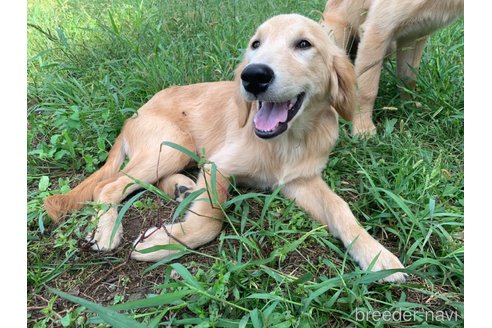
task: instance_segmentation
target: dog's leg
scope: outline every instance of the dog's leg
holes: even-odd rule
[[[222,227],[224,213],[219,205],[227,199],[229,182],[228,177],[222,174],[217,171],[215,184],[212,180],[210,166],[206,165],[200,174],[197,182],[196,189],[199,190],[203,188],[205,191],[195,199],[187,213],[182,223],[169,224],[162,228],[154,227],[149,229],[135,241],[135,250],[132,254],[132,258],[141,261],[148,261],[153,262],[158,261],[176,252],[169,250],[160,250],[148,253],[139,252],[154,246],[170,244],[181,244],[189,248],[193,249],[212,241],[219,233]]]
[[[338,16],[325,16],[325,24],[329,34],[333,37],[336,45],[343,49],[349,54],[353,46],[356,39],[355,36],[355,32],[349,22],[343,19]]]
[[[314,177],[310,179],[300,179],[285,185],[282,190],[283,194],[290,198],[295,200],[297,204],[303,208],[317,220],[328,227],[329,231],[343,242],[344,246],[348,248],[349,252],[354,259],[358,262],[362,269],[366,270],[375,257],[379,255],[377,260],[372,269],[373,271],[377,271],[385,269],[392,269],[403,268],[403,266],[397,257],[390,252],[361,227],[352,213],[347,203],[332,191],[320,177]],[[405,274],[401,273],[395,273],[383,279],[387,281],[405,281]]]
[[[409,41],[397,40],[397,76],[409,89],[413,91],[416,85],[416,77],[420,64],[422,54],[425,47],[428,36],[426,36],[415,40]],[[401,96],[404,100],[408,98],[408,94],[401,89]]]
[[[359,95],[359,106],[357,111],[354,116],[353,120],[352,135],[363,134],[369,135],[376,133],[376,128],[372,120],[372,114],[375,100],[378,93],[380,75],[384,58],[391,43],[391,29],[383,30],[374,24],[370,24],[366,21],[359,45],[355,65]]]
[[[104,251],[113,249],[119,245],[121,241],[123,233],[123,229],[121,224],[117,227],[112,242],[111,238],[118,214],[115,205],[119,204],[125,198],[134,191],[141,188],[135,181],[136,180],[153,184],[163,177],[168,176],[180,171],[189,163],[190,159],[187,155],[171,148],[166,148],[159,153],[159,148],[142,150],[138,153],[134,154],[125,168],[113,178],[105,180],[98,184],[94,191],[94,200],[100,203],[107,204],[111,206],[108,210],[101,210],[98,214],[98,224],[93,236],[88,236],[87,239],[93,243],[91,249]],[[177,132],[173,140],[177,141],[184,147],[193,150],[191,143],[187,142],[185,138],[176,138]],[[159,145],[159,142],[154,143]]]
[[[168,177],[165,177],[159,181],[158,186],[164,192],[177,201],[181,202],[185,198],[193,191],[196,189],[196,185],[194,181],[188,177],[182,174],[175,174]]]

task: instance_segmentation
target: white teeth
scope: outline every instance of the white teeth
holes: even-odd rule
[[[289,106],[288,110],[292,110],[295,104],[297,103],[298,97],[295,97],[295,98],[289,101]]]
[[[290,100],[289,99],[288,106],[288,110],[292,110],[295,105],[297,102],[299,97],[297,95],[296,97]],[[258,109],[261,109],[263,104],[263,102],[258,100]]]

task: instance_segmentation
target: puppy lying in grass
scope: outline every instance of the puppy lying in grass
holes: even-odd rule
[[[283,195],[293,200],[340,239],[363,269],[368,269],[373,261],[372,271],[403,268],[398,258],[367,233],[359,224],[345,201],[333,192],[320,176],[338,136],[338,113],[349,121],[352,117],[356,99],[354,70],[344,51],[335,45],[326,31],[321,25],[305,17],[293,14],[273,17],[260,26],[250,41],[242,63],[237,67],[235,81],[203,83],[166,89],[158,93],[138,110],[138,114],[128,119],[110,151],[105,165],[67,194],[50,196],[44,203],[47,213],[56,222],[68,211],[79,208],[88,200],[112,205],[109,210],[99,212],[97,229],[92,239],[94,250],[112,250],[120,244],[123,232],[122,224],[116,224],[117,214],[116,206],[131,193],[140,187],[135,180],[157,185],[171,196],[179,198],[186,192],[193,192],[197,197],[184,218],[184,222],[149,228],[137,241],[132,258],[143,261],[158,261],[172,254],[170,250],[160,250],[144,254],[141,250],[160,245],[180,242],[190,248],[196,248],[213,240],[221,232],[224,214],[219,206],[228,196],[229,177],[234,176],[237,182],[262,189],[272,189],[281,186]],[[172,147],[161,147],[162,142],[171,142],[193,152],[205,151],[210,164],[203,165],[197,183],[179,173],[186,167],[195,164],[187,154]],[[386,281],[403,281],[406,275],[398,272],[385,277]],[[120,171],[124,159],[129,158],[128,164]]]

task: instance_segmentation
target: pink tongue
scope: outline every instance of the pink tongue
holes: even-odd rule
[[[264,131],[269,131],[273,130],[279,123],[287,121],[288,113],[288,108],[289,102],[277,103],[263,102],[261,108],[256,114],[254,118],[254,123],[257,129]]]

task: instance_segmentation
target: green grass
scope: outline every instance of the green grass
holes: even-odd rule
[[[97,210],[88,206],[58,226],[51,225],[42,208],[42,201],[47,195],[66,191],[105,162],[109,148],[125,120],[156,92],[168,86],[229,79],[251,34],[262,21],[277,13],[298,12],[318,21],[325,1],[207,1],[88,1],[36,0],[28,3],[28,255],[28,325],[36,327],[89,326],[103,321],[116,327],[132,326],[137,322],[149,326],[238,327],[344,327],[348,325],[363,327],[383,326],[383,322],[373,318],[358,320],[356,315],[366,311],[406,311],[413,314],[412,325],[423,325],[427,311],[457,313],[458,321],[429,321],[434,326],[462,326],[464,318],[463,167],[463,21],[458,22],[433,35],[424,53],[416,91],[408,102],[400,101],[393,59],[386,62],[374,113],[379,135],[367,140],[355,140],[348,135],[349,125],[342,122],[340,139],[324,172],[325,181],[345,200],[370,234],[394,251],[413,274],[407,284],[377,284],[378,274],[362,272],[338,241],[289,201],[277,195],[241,191],[227,204],[227,225],[215,242],[194,251],[184,251],[179,260],[153,265],[127,261],[131,236],[120,250],[105,254],[94,253],[84,248],[83,239],[94,227],[88,220]],[[147,192],[131,204],[123,222],[135,232],[159,218],[167,218],[176,206]],[[401,327],[402,323],[385,322],[389,326]]]

